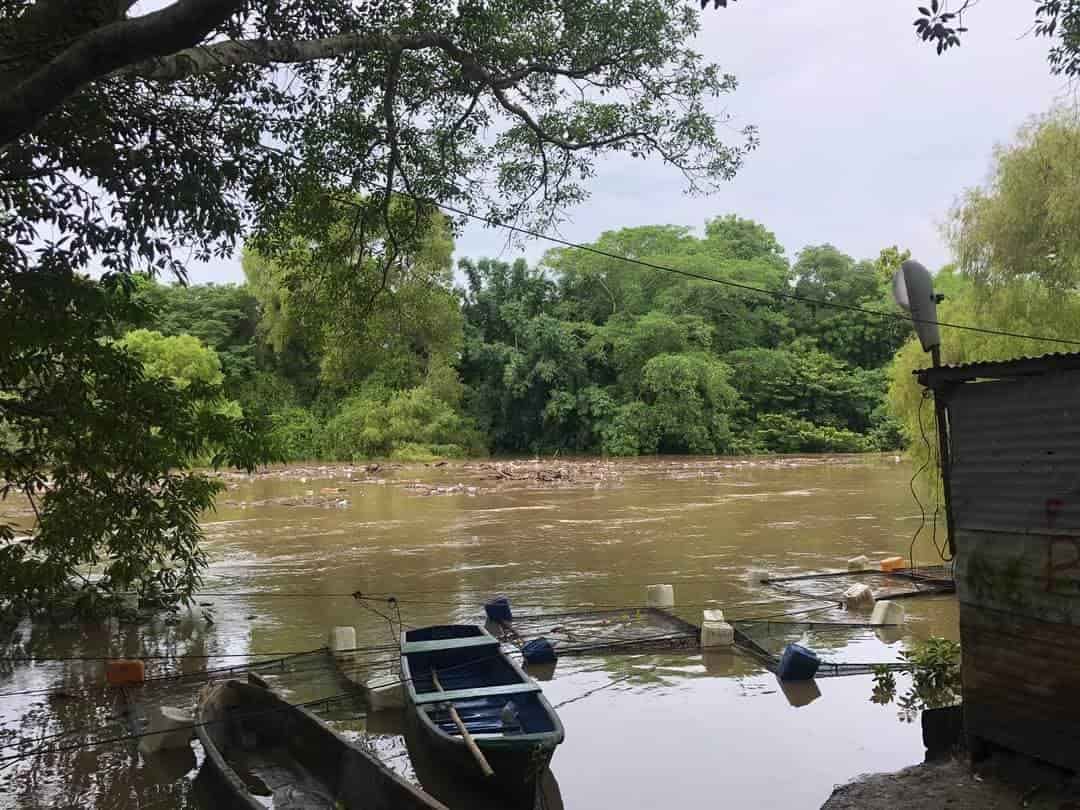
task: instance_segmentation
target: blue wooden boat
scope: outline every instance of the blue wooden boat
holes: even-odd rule
[[[564,735],[562,724],[537,684],[503,652],[499,642],[482,627],[470,625],[440,625],[403,632],[401,662],[407,697],[423,736],[437,757],[464,775],[489,783],[517,805],[531,807],[538,785]],[[458,724],[459,719],[494,773],[486,777]]]

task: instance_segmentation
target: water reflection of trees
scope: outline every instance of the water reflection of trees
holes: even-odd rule
[[[123,691],[105,686],[104,665],[99,656],[166,656],[180,652],[195,656],[206,656],[205,636],[197,618],[191,615],[168,625],[162,620],[133,623],[106,622],[99,625],[71,625],[46,622],[23,622],[0,654],[6,657],[28,656],[38,659],[63,659],[18,666],[0,680],[0,716],[4,729],[0,758],[19,755],[19,759],[0,764],[1,806],[65,808],[188,808],[198,761],[192,748],[142,755],[135,740],[102,742],[143,730],[138,721],[152,702],[190,704],[196,687],[153,683]],[[185,659],[183,666],[165,658],[148,662],[147,677],[176,674],[195,663],[205,669],[206,658]]]

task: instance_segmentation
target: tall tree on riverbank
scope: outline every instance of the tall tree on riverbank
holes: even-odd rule
[[[320,194],[281,219],[262,242],[270,244],[270,258],[254,248],[244,251],[243,267],[249,288],[260,302],[261,332],[278,353],[285,352],[297,338],[320,359],[320,376],[325,387],[342,392],[376,372],[383,384],[397,389],[421,383],[430,366],[451,363],[461,345],[461,318],[452,287],[451,256],[453,245],[448,220],[438,212],[427,214],[433,220],[421,226],[425,236],[407,248],[394,248],[387,228],[361,198]],[[398,226],[403,219],[409,228],[418,214],[413,200],[397,198],[392,216]],[[363,209],[369,221],[356,221],[356,209]]]
[[[634,0],[628,4],[554,2],[409,4],[328,0],[177,0],[159,10],[132,17],[132,2],[17,0],[0,5],[0,210],[0,419],[10,446],[0,458],[0,473],[14,489],[42,496],[29,530],[34,540],[3,549],[6,590],[51,593],[89,564],[109,565],[104,588],[124,588],[154,575],[172,557],[185,575],[171,584],[190,594],[199,564],[197,513],[212,501],[213,485],[201,476],[181,472],[208,437],[227,443],[224,428],[189,416],[209,392],[182,392],[165,379],[144,379],[137,361],[106,340],[128,316],[123,275],[135,270],[184,276],[184,260],[226,255],[251,231],[263,256],[275,259],[271,227],[306,193],[344,186],[363,196],[356,222],[382,221],[385,265],[425,242],[433,216],[420,204],[415,217],[395,217],[396,193],[452,203],[500,221],[550,222],[583,196],[595,159],[608,151],[661,159],[685,177],[690,191],[706,191],[732,175],[755,140],[750,128],[726,142],[710,99],[734,90],[735,79],[687,48],[698,27],[696,11],[679,0]],[[234,424],[231,460],[252,464],[251,424]],[[106,271],[103,284],[87,282],[79,275],[93,265]],[[100,519],[82,521],[81,502],[94,503]]]
[[[991,178],[985,186],[967,190],[952,213],[948,233],[957,264],[940,273],[935,285],[948,296],[937,312],[942,322],[971,323],[999,330],[1075,340],[1080,333],[1080,176],[1075,172],[1080,162],[1080,118],[1072,110],[1058,110],[1033,120],[1019,131],[1014,143],[996,149]],[[934,448],[933,413],[920,405],[921,390],[910,372],[929,364],[917,341],[911,339],[899,352],[892,371],[890,399],[894,413],[907,424],[915,450],[926,453],[925,432]],[[957,330],[945,330],[941,349],[944,362],[957,363],[1035,355],[1061,350],[1061,344]]]

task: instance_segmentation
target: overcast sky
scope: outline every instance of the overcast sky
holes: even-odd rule
[[[757,124],[761,143],[735,179],[710,197],[685,197],[677,172],[659,163],[611,159],[600,162],[588,202],[573,209],[559,234],[572,241],[591,242],[605,230],[648,224],[679,224],[700,228],[705,219],[730,212],[760,221],[774,231],[791,257],[804,245],[830,242],[858,258],[874,257],[881,247],[897,243],[933,269],[950,259],[938,227],[961,190],[986,180],[994,145],[1010,140],[1017,127],[1065,96],[1065,81],[1050,76],[1046,62],[1047,42],[1026,34],[1033,22],[1034,4],[1005,0],[984,0],[967,15],[965,44],[940,56],[913,36],[916,0],[740,0],[727,9],[705,10],[698,50],[740,79],[738,91],[720,100],[739,126]],[[549,245],[538,241],[507,249],[505,233],[470,225],[457,240],[456,256],[540,257]],[[189,267],[191,282],[243,280],[238,260]]]

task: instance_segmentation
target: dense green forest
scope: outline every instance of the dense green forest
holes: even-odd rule
[[[539,263],[462,259],[452,271],[453,244],[446,228],[437,226],[421,248],[389,269],[372,258],[356,260],[356,244],[329,257],[288,233],[298,247],[290,258],[267,261],[253,247],[244,252],[245,285],[168,286],[141,279],[136,296],[150,316],[122,341],[142,359],[148,372],[185,384],[192,380],[223,384],[233,407],[269,417],[274,451],[282,460],[390,457],[413,460],[484,453],[720,454],[869,451],[901,447],[902,432],[885,408],[889,363],[910,332],[902,320],[827,308],[752,292],[573,248],[552,249]],[[840,304],[889,310],[888,281],[904,255],[889,247],[874,261],[857,261],[829,244],[806,247],[791,262],[771,231],[753,221],[725,215],[708,222],[701,237],[685,226],[649,226],[604,233],[590,248],[689,273]]]

